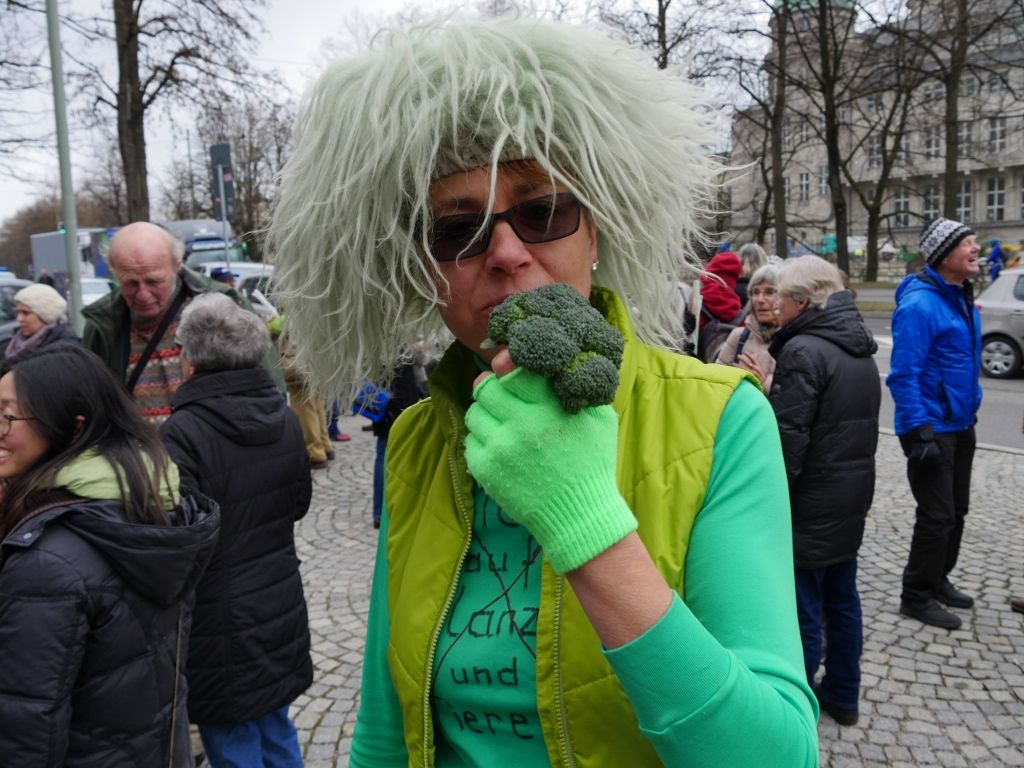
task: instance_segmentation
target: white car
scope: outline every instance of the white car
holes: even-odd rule
[[[104,278],[80,278],[80,288],[82,305],[86,306],[96,301],[109,293],[112,289],[112,282]]]
[[[242,262],[234,261],[228,262],[220,260],[202,263],[196,267],[189,267],[194,270],[209,276],[214,268],[227,268],[235,275],[236,286],[240,285],[243,281],[251,277],[270,277],[273,273],[273,265],[261,262]]]
[[[977,297],[976,304],[982,317],[982,370],[986,376],[994,378],[1012,378],[1021,371],[1024,358],[1024,266],[1010,269],[1003,269],[996,280]]]

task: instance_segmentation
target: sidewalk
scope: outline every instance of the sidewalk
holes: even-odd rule
[[[966,620],[962,629],[954,632],[930,628],[898,615],[900,579],[913,526],[913,502],[905,477],[905,463],[895,437],[882,434],[879,441],[877,486],[860,558],[860,584],[864,613],[863,685],[859,726],[841,728],[823,714],[819,727],[823,768],[909,768],[919,766],[986,768],[1024,766],[1024,616],[1009,611],[1009,595],[1024,596],[1024,456],[980,449],[975,458],[972,502],[959,563],[952,576],[957,585],[977,597],[974,611],[957,611]],[[297,543],[307,590],[316,670],[314,684],[293,708],[308,768],[346,767],[356,712],[376,531],[372,530],[370,509],[374,438],[360,429],[362,420],[345,418],[342,428],[352,435],[352,442],[336,444],[337,458],[328,470],[314,472],[314,505],[297,529]]]

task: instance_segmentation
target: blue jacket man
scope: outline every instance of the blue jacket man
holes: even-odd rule
[[[974,425],[982,397],[979,380],[981,345],[981,323],[969,279],[980,272],[978,259],[981,250],[973,230],[959,222],[939,217],[925,226],[920,237],[920,248],[927,264],[922,271],[904,279],[896,292],[896,308],[892,318],[893,344],[890,373],[887,380],[895,405],[895,429],[908,460],[908,479],[917,504],[915,526],[907,565],[904,571],[900,612],[932,626],[954,629],[960,626],[960,617],[942,607],[972,608],[974,599],[954,587],[948,577],[957,561],[968,504],[971,468],[975,447]]]

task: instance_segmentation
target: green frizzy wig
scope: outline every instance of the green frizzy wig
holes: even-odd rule
[[[530,158],[580,198],[597,226],[599,266],[594,281],[617,291],[634,310],[637,333],[643,341],[668,346],[681,337],[682,312],[675,284],[697,266],[689,246],[704,239],[698,221],[711,210],[717,166],[707,150],[715,135],[699,91],[598,31],[526,18],[424,27],[380,37],[371,50],[333,63],[304,97],[295,132],[295,149],[284,170],[270,230],[276,285],[285,303],[290,335],[315,383],[326,392],[337,392],[364,379],[386,381],[403,350],[440,329],[439,302],[428,259],[429,188],[433,181],[456,171]]]

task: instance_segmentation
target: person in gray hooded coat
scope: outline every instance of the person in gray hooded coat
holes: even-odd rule
[[[308,619],[294,537],[294,524],[308,512],[312,491],[310,468],[299,422],[260,363],[271,343],[264,322],[220,294],[208,294],[196,297],[185,309],[177,333],[188,378],[172,398],[172,414],[160,430],[169,452],[180,467],[183,487],[194,487],[220,504],[222,519],[221,536],[207,572],[196,589],[195,619],[188,656],[189,716],[199,729],[207,757],[214,768],[222,766],[302,765],[296,731],[288,716],[289,705],[313,682]]]
[[[825,676],[815,690],[822,708],[841,724],[850,725],[857,722],[862,640],[862,612],[856,584],[857,556],[873,496],[881,387],[877,367],[872,357],[877,347],[836,268],[816,255],[786,261],[779,271],[777,306],[780,326],[769,348],[777,362],[769,398],[778,421],[790,492],[798,614],[808,681],[812,686],[821,660],[823,633],[826,639]]]

